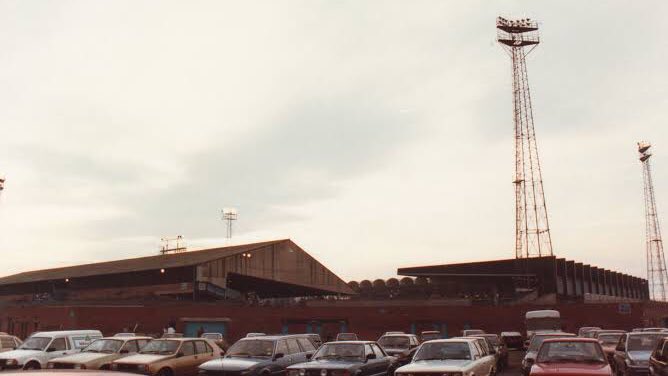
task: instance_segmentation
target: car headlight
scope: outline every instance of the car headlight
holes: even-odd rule
[[[114,370],[118,370],[119,367],[117,363],[112,363],[111,365],[111,369]]]
[[[76,369],[86,369],[86,366],[82,364],[75,364],[73,368]]]
[[[47,365],[48,370],[49,369],[51,369],[55,368],[55,364],[51,362],[50,361]]]
[[[288,370],[288,376],[299,376],[299,371],[297,370]]]
[[[6,365],[10,366],[14,366],[18,365],[18,361],[15,359],[10,359],[6,360]]]
[[[306,375],[306,371],[305,369],[301,369],[298,371],[298,375],[300,376],[304,376]]]
[[[138,371],[143,372],[149,372],[149,365],[145,364],[143,365],[138,365],[137,367]]]

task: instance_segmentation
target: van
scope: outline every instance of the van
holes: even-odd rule
[[[39,369],[46,368],[49,360],[58,357],[75,353],[87,346],[94,340],[102,338],[102,333],[97,330],[72,330],[66,331],[38,332],[33,334],[20,346],[16,349],[11,351],[0,353],[0,370],[11,369]]]

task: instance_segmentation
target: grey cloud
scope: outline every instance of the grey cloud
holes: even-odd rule
[[[136,215],[105,223],[94,223],[91,229],[98,236],[160,234],[176,230],[192,237],[209,236],[221,233],[221,226],[216,217],[222,206],[237,206],[250,224],[247,228],[259,228],[280,216],[282,220],[298,220],[295,216],[289,217],[277,210],[276,206],[292,205],[335,196],[338,190],[337,182],[374,170],[384,163],[383,158],[389,152],[401,152],[402,147],[421,134],[411,114],[402,113],[368,96],[350,93],[350,96],[313,98],[290,109],[272,124],[238,142],[221,142],[221,147],[214,147],[196,154],[186,162],[186,181],[168,187],[158,194],[147,196],[141,191],[120,205],[128,205]]]

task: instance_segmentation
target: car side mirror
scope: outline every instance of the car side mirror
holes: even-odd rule
[[[118,352],[121,354],[128,354],[129,352],[129,350],[125,349],[123,349]]]
[[[616,351],[619,351],[624,352],[625,350],[625,346],[623,344],[619,344],[618,346],[617,344]]]
[[[184,353],[183,352],[179,352],[176,354],[176,358],[179,358],[184,356]]]
[[[51,347],[47,349],[47,352],[55,352],[56,350],[56,348],[55,347]]]
[[[282,353],[276,353],[274,356],[274,360],[279,359],[284,357],[284,354]]]
[[[312,360],[313,354],[314,353],[307,353],[306,356],[306,358],[310,360],[311,358]]]
[[[221,351],[220,354],[222,356],[226,355],[225,354],[225,351]]]
[[[376,355],[372,353],[368,354],[367,353],[366,359],[369,360],[376,359]]]

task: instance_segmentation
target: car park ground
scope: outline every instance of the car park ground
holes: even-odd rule
[[[508,356],[508,367],[497,375],[501,376],[517,376],[521,375],[521,363],[525,352],[521,350],[510,350]]]

